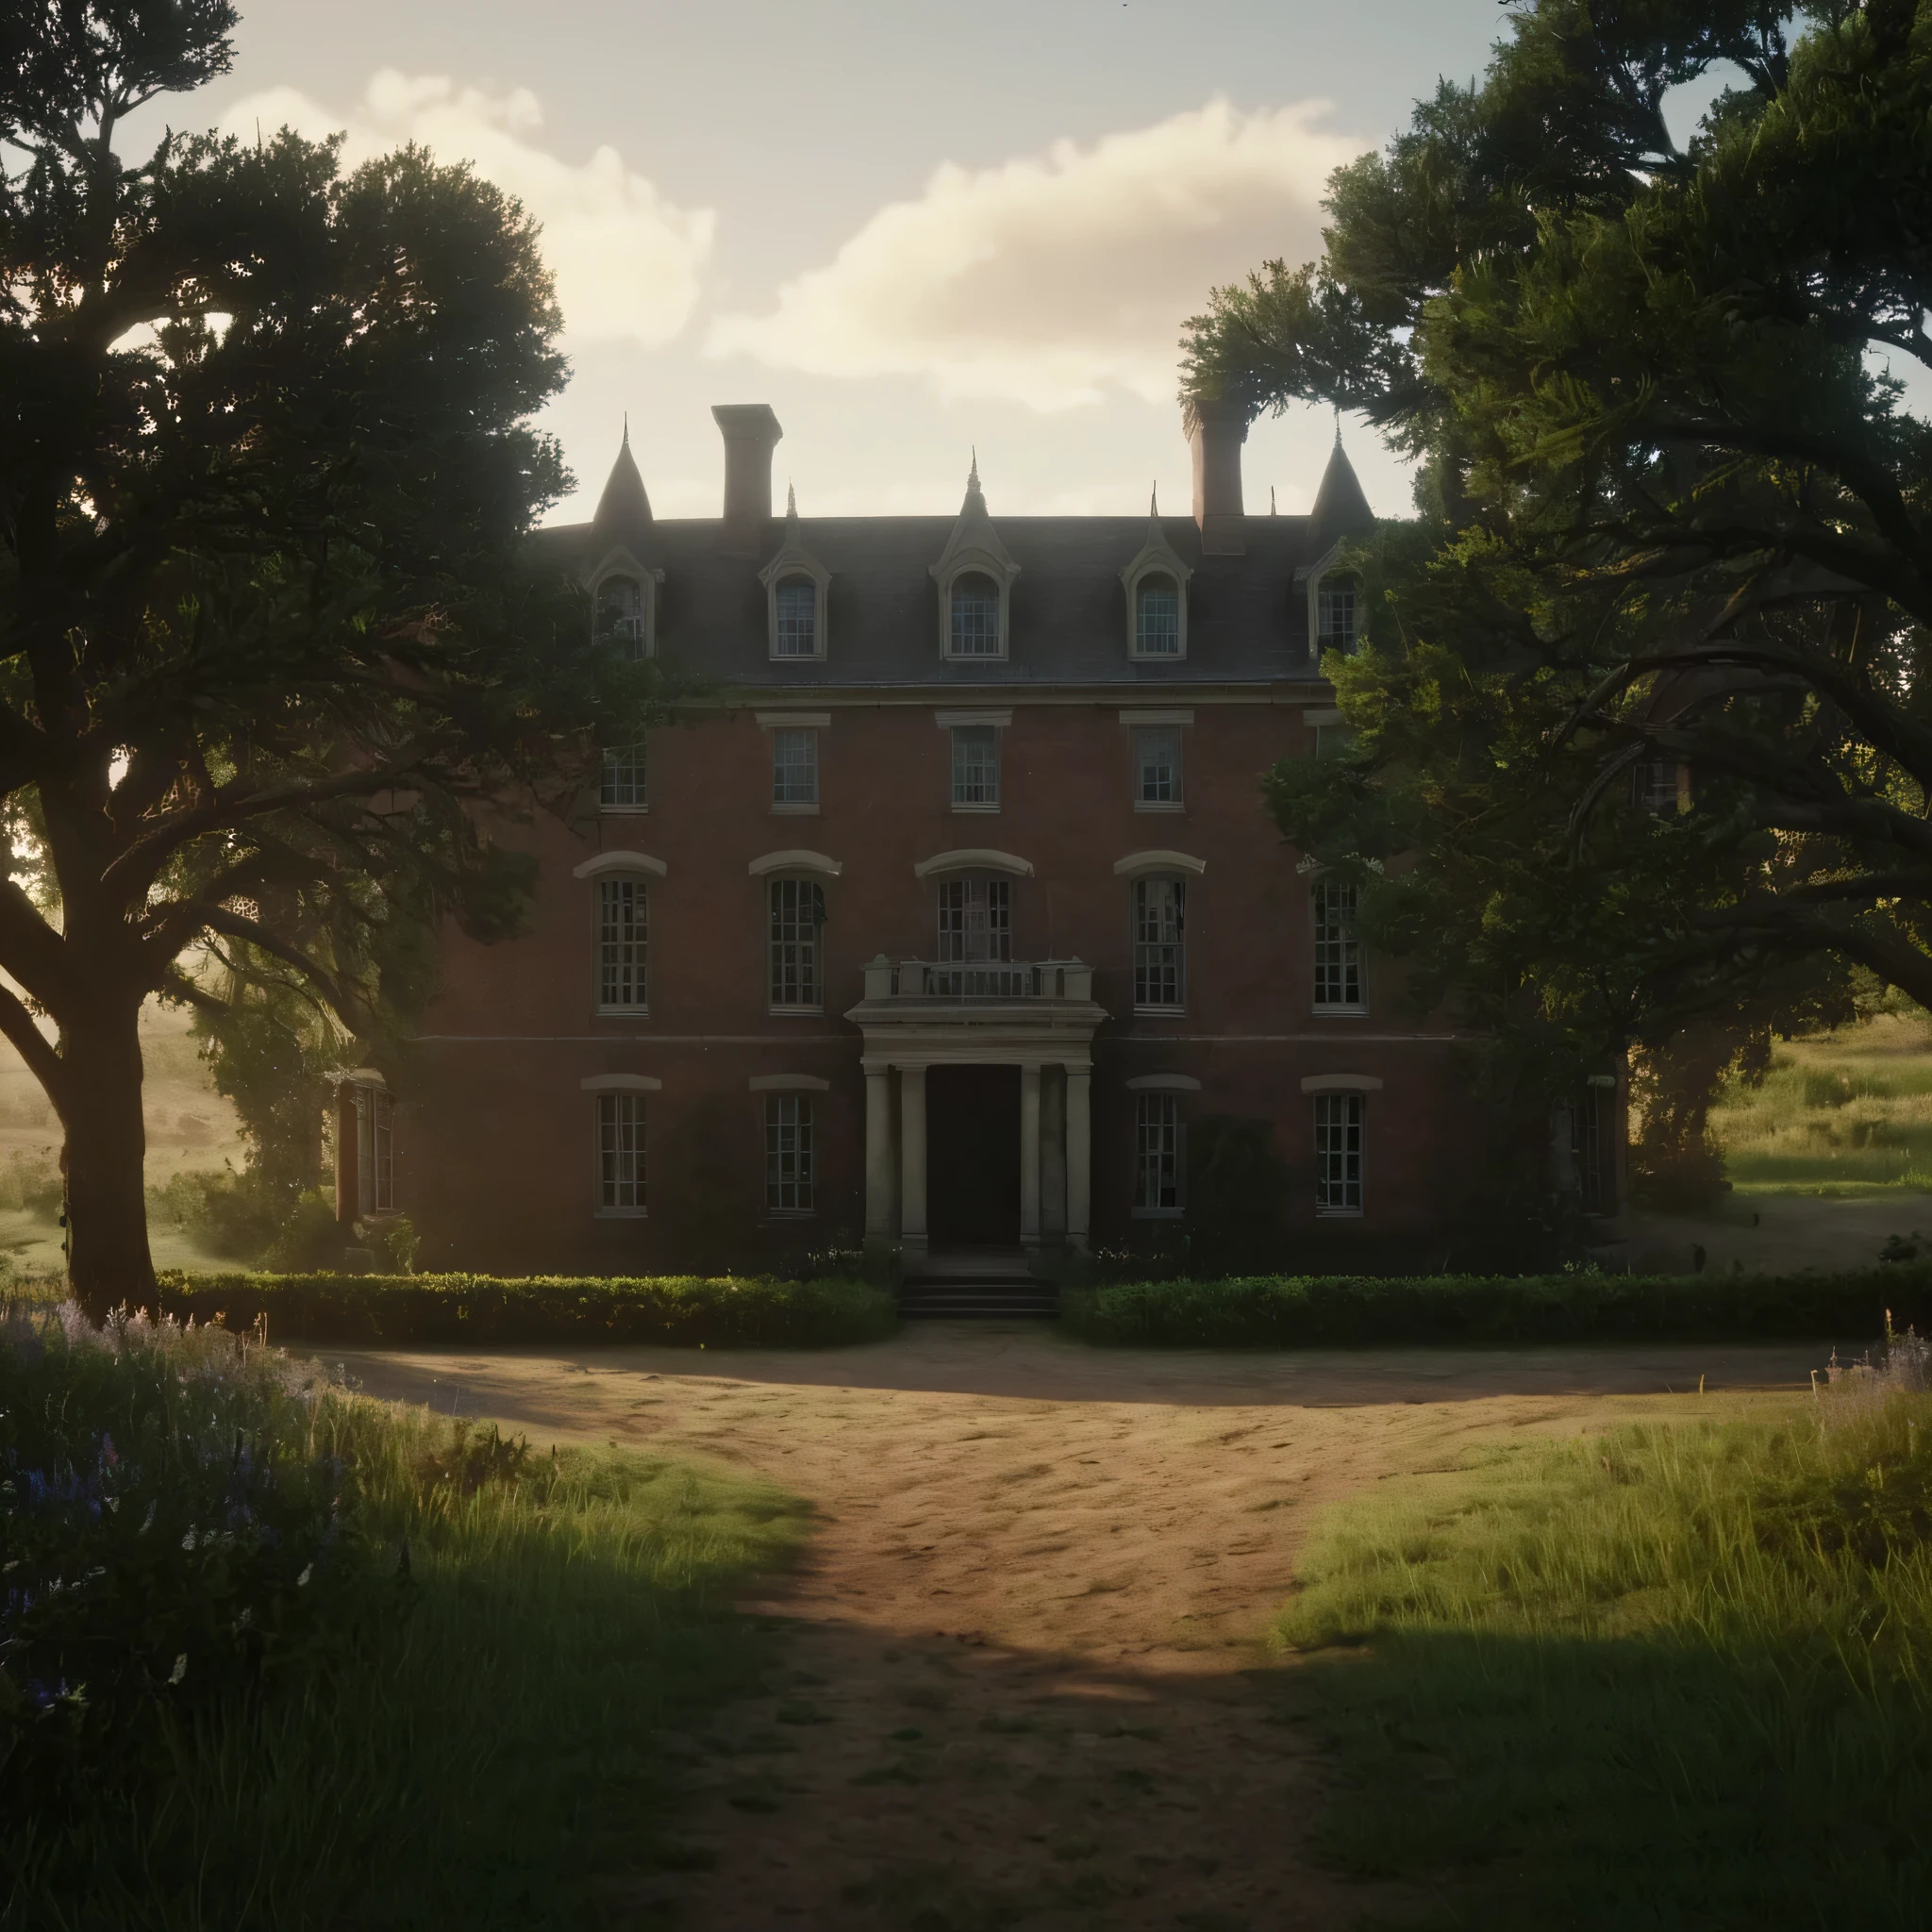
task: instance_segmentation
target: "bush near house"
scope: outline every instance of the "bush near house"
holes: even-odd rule
[[[800,1507],[761,1482],[619,1450],[558,1448],[362,1398],[251,1338],[135,1318],[94,1330],[69,1306],[0,1311],[0,1932],[177,1932],[220,1924],[305,1932],[461,1926],[468,1932],[570,1932],[607,1923],[601,1875],[657,1857],[672,1807],[660,1734],[700,1723],[765,1664],[757,1636],[729,1607],[751,1575],[785,1558],[804,1526]]]
[[[880,1339],[897,1328],[896,1303],[889,1292],[858,1281],[833,1278],[800,1282],[769,1277],[495,1277],[476,1274],[207,1274],[166,1271],[158,1278],[161,1310],[170,1316],[245,1330],[264,1322],[271,1338],[391,1345],[456,1341],[468,1345],[598,1341],[704,1346],[829,1346]]]
[[[1299,1347],[1422,1343],[1633,1342],[1670,1340],[1868,1341],[1880,1336],[1890,1309],[1899,1324],[1932,1325],[1932,1266],[1890,1264],[1840,1274],[1810,1271],[1784,1275],[1647,1277],[1580,1273],[1518,1276],[1317,1276],[1138,1282],[1071,1288],[1062,1291],[1062,1323],[1068,1331],[1094,1342],[1146,1346]]]

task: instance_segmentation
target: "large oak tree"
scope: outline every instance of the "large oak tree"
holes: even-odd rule
[[[1190,332],[1190,388],[1265,409],[1313,398],[1365,414],[1420,460],[1419,522],[1385,531],[1354,558],[1371,610],[1365,649],[1335,673],[1357,738],[1351,756],[1277,769],[1269,791],[1289,836],[1361,880],[1370,926],[1410,957],[1423,998],[1458,1000],[1517,1041],[1537,1025],[1560,1035],[1571,1068],[1696,1020],[1789,1017],[1840,1008],[1848,963],[1932,1002],[1932,430],[1886,371],[1932,369],[1932,8],[1907,0],[1537,0],[1521,9],[1480,83],[1442,86],[1394,142],[1334,176],[1322,260],[1267,264],[1243,285],[1219,291]],[[1688,143],[1671,134],[1672,89],[1724,83]]]
[[[473,802],[562,763],[592,720],[639,716],[644,677],[592,648],[582,606],[525,568],[526,532],[565,481],[558,452],[530,418],[563,381],[558,315],[531,222],[488,182],[410,148],[343,174],[335,148],[283,133],[250,143],[171,134],[132,162],[119,153],[127,116],[225,71],[235,15],[226,0],[22,0],[0,12],[0,791],[10,841],[0,914],[0,1028],[44,1087],[64,1127],[73,1284],[94,1309],[149,1291],[138,1011],[158,991],[208,1002],[266,964],[366,1032],[400,958],[420,980],[421,931],[452,910],[499,929],[513,916],[515,880],[477,833]],[[240,974],[185,974],[181,961],[213,948]]]

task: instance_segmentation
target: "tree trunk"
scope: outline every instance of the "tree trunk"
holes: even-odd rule
[[[117,1306],[156,1307],[157,1291],[148,1240],[144,1189],[143,1074],[139,1033],[140,1004],[103,1001],[80,1024],[63,1025],[60,1050],[65,1074],[62,1106],[69,1279],[73,1294],[92,1319],[99,1320]]]

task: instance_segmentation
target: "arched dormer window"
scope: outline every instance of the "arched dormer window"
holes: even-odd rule
[[[1185,658],[1187,651],[1187,584],[1191,572],[1166,541],[1158,513],[1158,501],[1151,501],[1147,540],[1121,575],[1127,604],[1127,643],[1129,658],[1174,661]]]
[[[1007,658],[1009,651],[1009,590],[1020,570],[1006,551],[991,520],[977,476],[975,458],[962,508],[940,560],[930,568],[938,591],[941,656],[950,660],[974,661]]]
[[[827,601],[831,574],[805,546],[800,530],[794,493],[789,493],[784,540],[778,552],[759,574],[767,591],[769,658],[774,661],[823,660],[826,656]]]
[[[598,641],[612,647],[629,661],[640,661],[656,655],[656,592],[663,578],[663,571],[643,567],[626,551],[613,552],[591,576],[593,632]]]
[[[966,572],[954,579],[949,601],[949,655],[960,658],[1001,657],[1000,589],[993,579],[979,572]]]
[[[1357,588],[1353,577],[1342,574],[1330,574],[1323,578],[1316,591],[1317,644],[1318,656],[1334,650],[1346,655],[1353,651],[1357,640]]]

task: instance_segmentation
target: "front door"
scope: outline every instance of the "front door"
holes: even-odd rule
[[[1020,1240],[1020,1069],[1014,1065],[931,1066],[926,1076],[928,1226],[932,1246],[1014,1246]]]

